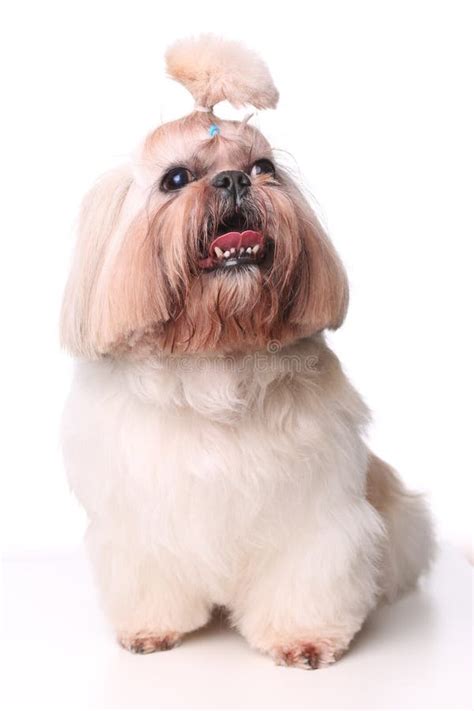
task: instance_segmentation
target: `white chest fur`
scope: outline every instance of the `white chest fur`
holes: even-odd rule
[[[114,529],[114,535],[135,536],[145,548],[163,548],[198,561],[214,572],[216,581],[230,578],[250,549],[270,550],[278,542],[274,530],[306,528],[308,517],[317,520],[320,505],[327,511],[332,497],[361,495],[365,482],[366,450],[359,435],[368,415],[364,406],[343,375],[336,358],[320,339],[310,339],[278,352],[238,358],[172,358],[137,363],[106,361],[79,364],[64,418],[63,440],[70,483],[94,522]]]

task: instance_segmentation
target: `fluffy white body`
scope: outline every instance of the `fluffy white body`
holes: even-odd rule
[[[303,339],[274,353],[262,352],[250,357],[155,357],[139,361],[108,358],[79,363],[64,417],[63,443],[70,484],[90,516],[87,542],[106,613],[123,645],[137,652],[173,646],[185,634],[206,624],[214,606],[226,606],[232,620],[253,647],[272,654],[279,662],[313,667],[327,664],[340,656],[382,594],[390,598],[414,583],[433,553],[430,525],[422,500],[406,493],[389,468],[368,452],[362,436],[368,420],[367,409],[342,372],[338,361],[320,337]]]
[[[215,606],[224,606],[250,645],[271,655],[280,663],[315,669],[339,658],[382,595],[391,598],[413,584],[429,563],[433,545],[429,518],[421,498],[407,493],[390,467],[369,452],[362,438],[369,414],[324,341],[323,331],[340,327],[348,305],[348,286],[342,263],[301,190],[276,159],[266,138],[247,121],[223,121],[214,114],[213,105],[225,98],[235,105],[274,106],[279,96],[266,66],[255,55],[233,44],[207,37],[176,45],[167,55],[169,72],[192,92],[197,105],[190,115],[161,126],[148,135],[132,162],[99,182],[85,200],[79,225],[77,246],[62,311],[62,343],[80,360],[64,420],[63,444],[70,483],[91,518],[87,541],[104,607],[122,646],[139,653],[171,648],[187,633],[206,624]]]

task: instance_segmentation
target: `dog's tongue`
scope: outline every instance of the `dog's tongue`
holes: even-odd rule
[[[262,233],[254,230],[247,230],[243,232],[232,231],[219,236],[211,244],[209,250],[209,255],[213,257],[215,247],[219,248],[224,252],[233,248],[237,249],[251,247],[253,247],[257,245],[262,246],[264,242]]]

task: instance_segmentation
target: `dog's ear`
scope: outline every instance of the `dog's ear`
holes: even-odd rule
[[[300,326],[302,333],[318,332],[327,329],[337,329],[342,323],[347,312],[349,293],[348,281],[345,270],[337,253],[320,223],[312,211],[308,210],[302,224],[304,250],[303,248],[300,276],[291,316],[292,321]]]
[[[131,184],[131,178],[129,169],[117,169],[100,180],[87,195],[83,203],[79,220],[77,241],[71,270],[66,287],[62,306],[60,331],[62,345],[74,355],[90,358],[98,357],[101,353],[101,339],[104,324],[103,315],[104,305],[100,300],[101,285],[107,261],[110,257],[112,243],[121,219],[122,209]]]

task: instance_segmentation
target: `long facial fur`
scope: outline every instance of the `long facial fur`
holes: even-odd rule
[[[347,303],[347,285],[342,265],[307,202],[288,174],[278,166],[275,180],[267,175],[255,178],[241,208],[249,228],[258,228],[270,237],[274,257],[261,267],[252,265],[236,270],[218,270],[209,274],[199,269],[197,261],[211,242],[217,225],[228,216],[231,205],[211,184],[212,177],[220,170],[229,169],[249,171],[253,162],[264,157],[273,158],[269,144],[256,129],[245,123],[219,122],[220,136],[209,137],[209,117],[196,112],[185,118],[159,128],[147,138],[132,171],[119,171],[93,190],[84,207],[75,262],[66,295],[62,323],[63,342],[73,353],[90,357],[128,353],[137,356],[150,353],[243,352],[264,348],[268,341],[276,339],[283,344],[328,327],[335,328],[343,321]],[[160,188],[161,174],[173,164],[189,166],[197,179],[177,193],[164,195]]]

